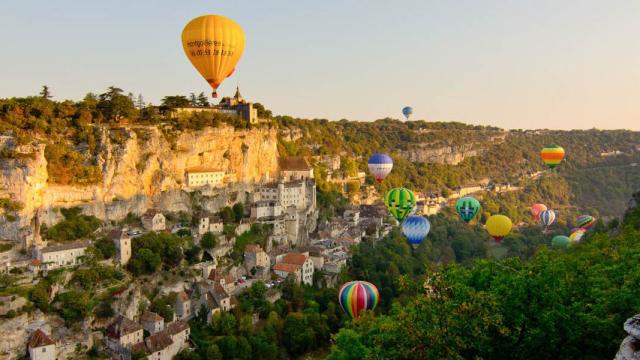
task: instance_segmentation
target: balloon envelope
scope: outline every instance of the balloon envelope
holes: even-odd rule
[[[542,159],[547,166],[552,169],[559,165],[565,156],[565,152],[563,148],[557,145],[551,145],[543,148],[540,154]]]
[[[539,203],[535,203],[537,204],[532,205],[531,210],[532,215],[533,215],[535,220],[538,221],[539,221],[539,216],[540,212],[547,210],[547,209],[546,205]]]
[[[579,242],[586,232],[586,230],[584,229],[577,229],[571,233],[569,237],[571,241],[575,242]]]
[[[378,182],[382,182],[387,176],[391,171],[393,167],[393,161],[391,157],[386,154],[380,154],[376,153],[371,156],[368,161],[368,167],[370,172]]]
[[[596,222],[596,220],[593,216],[589,215],[580,215],[577,219],[576,223],[578,227],[587,230],[594,226]]]
[[[456,211],[463,220],[468,223],[470,221],[480,212],[481,206],[478,200],[470,196],[466,196],[461,198],[456,201]]]
[[[569,237],[562,235],[558,235],[553,237],[551,242],[552,246],[561,247],[567,247],[570,245],[571,241]]]
[[[539,213],[539,217],[540,221],[543,225],[548,226],[552,224],[555,221],[556,217],[555,211],[551,209],[547,210],[545,210]]]
[[[406,119],[408,120],[411,115],[412,115],[413,111],[412,107],[408,106],[405,106],[402,110],[402,112]]]
[[[415,210],[416,200],[414,193],[410,190],[405,188],[394,188],[389,190],[385,196],[384,201],[391,215],[400,222],[408,216]]]
[[[404,220],[402,224],[402,231],[411,245],[415,245],[416,246],[423,242],[430,230],[431,225],[428,219],[422,216],[411,215]]]
[[[213,91],[213,97],[217,97],[217,89],[224,80],[233,73],[243,53],[245,44],[245,35],[241,27],[231,19],[217,15],[205,15],[193,19],[185,26],[182,32],[182,41],[184,52],[192,64],[209,84]]]
[[[357,318],[364,310],[373,310],[377,305],[379,298],[379,293],[377,288],[371,283],[364,281],[353,281],[345,284],[340,288],[338,296],[340,305],[345,313],[352,318]]]
[[[499,243],[504,237],[510,233],[512,227],[512,223],[510,219],[506,216],[502,215],[493,215],[487,219],[485,226],[489,234]]]

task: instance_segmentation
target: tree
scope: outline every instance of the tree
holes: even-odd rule
[[[39,94],[42,98],[46,99],[50,99],[52,96],[50,92],[49,88],[47,85],[43,85],[42,88],[41,92]]]
[[[198,96],[197,98],[197,102],[198,106],[205,107],[209,107],[210,105],[210,103],[207,96],[203,93],[205,92],[201,92]]]
[[[315,335],[312,329],[308,325],[306,318],[302,313],[291,313],[287,315],[284,323],[282,337],[282,343],[293,357],[296,357],[316,347],[315,339]]]
[[[242,219],[244,216],[244,207],[242,203],[237,203],[235,204],[234,204],[232,209],[234,214],[235,220],[235,222],[239,223]]]
[[[137,99],[135,103],[135,105],[138,110],[141,110],[146,107],[144,106],[146,105],[142,94],[138,94]]]
[[[200,244],[204,249],[212,249],[216,246],[217,240],[216,236],[212,233],[210,232],[206,232],[202,237]]]
[[[190,105],[194,107],[198,106],[198,100],[195,94],[192,92],[189,97]]]
[[[180,95],[175,95],[173,96],[165,96],[161,101],[161,107],[163,110],[167,110],[173,108],[186,107],[190,106],[191,102],[190,101],[186,96]]]
[[[220,210],[220,216],[222,219],[224,224],[228,224],[234,222],[235,218],[235,214],[233,210],[230,207],[226,206]]]
[[[84,291],[70,290],[70,291],[58,294],[57,299],[60,303],[60,314],[67,324],[72,324],[83,320],[88,315],[89,298],[89,294]]]
[[[211,344],[206,350],[206,359],[211,360],[222,360],[223,358],[222,354],[220,350],[216,344]]]
[[[117,252],[117,248],[114,242],[110,238],[103,237],[94,242],[94,245],[97,250],[99,250],[101,256],[105,259],[110,259],[115,256]]]
[[[100,94],[97,106],[98,110],[108,119],[112,121],[119,121],[124,118],[132,119],[137,113],[137,112],[132,99],[125,95],[123,95],[123,90],[114,86],[110,86],[105,93]]]

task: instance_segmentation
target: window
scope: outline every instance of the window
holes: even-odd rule
[[[46,353],[46,347],[43,347],[42,352],[42,353]]]

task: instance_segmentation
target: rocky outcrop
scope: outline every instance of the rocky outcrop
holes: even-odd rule
[[[617,360],[640,360],[640,313],[631,318],[626,321],[624,325],[624,330],[629,334],[623,341],[617,354],[615,358]]]
[[[446,146],[434,148],[427,144],[422,144],[408,150],[402,150],[401,153],[403,157],[412,162],[417,162],[434,163],[455,165],[461,162],[466,158],[479,155],[485,150],[481,148],[474,148],[474,144],[467,144],[459,146]]]
[[[99,128],[98,154],[93,158],[102,171],[101,183],[85,186],[52,184],[48,182],[47,163],[44,154],[45,144],[32,144],[29,156],[12,159],[0,159],[0,198],[8,197],[23,204],[23,208],[13,222],[0,215],[0,238],[23,241],[32,229],[35,216],[40,222],[52,224],[60,218],[56,208],[78,206],[83,208],[84,213],[94,215],[105,220],[119,220],[129,212],[141,213],[150,207],[158,207],[171,211],[185,210],[191,206],[189,189],[185,188],[185,173],[188,168],[201,167],[224,171],[239,182],[231,192],[241,193],[253,184],[275,177],[277,170],[277,134],[275,130],[263,129],[235,130],[228,126],[180,132],[170,142],[158,127],[142,127],[113,130],[106,127]],[[209,209],[213,210],[215,203],[228,203],[229,190],[219,191],[210,189]],[[112,131],[125,132],[118,143],[113,142],[109,136]],[[4,141],[4,146],[11,146],[10,141]]]

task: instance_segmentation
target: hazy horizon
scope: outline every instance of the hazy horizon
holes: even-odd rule
[[[179,39],[183,27],[191,18],[208,12],[231,17],[244,28],[248,42],[236,72],[220,88],[221,97],[232,95],[237,84],[247,99],[262,103],[275,113],[299,117],[370,121],[386,117],[401,118],[400,109],[406,105],[414,106],[414,118],[430,121],[454,121],[512,129],[640,129],[640,41],[639,2],[564,1],[472,2],[405,1],[401,4],[376,1],[367,2],[279,3],[248,2],[153,1],[87,3],[65,0],[55,2],[37,1],[0,4],[0,27],[5,35],[1,71],[0,97],[36,95],[46,83],[56,99],[80,100],[87,92],[101,92],[113,84],[157,104],[164,95],[210,92],[209,87],[185,58]]]

